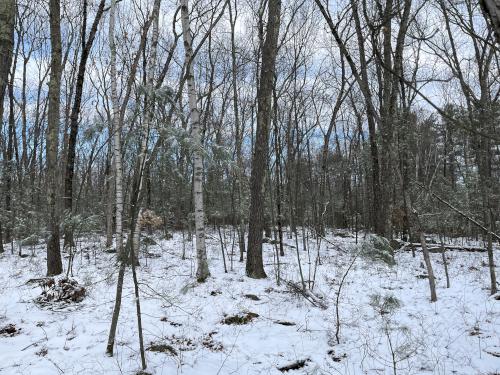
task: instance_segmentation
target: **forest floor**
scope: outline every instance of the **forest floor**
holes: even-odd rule
[[[396,252],[396,265],[391,267],[359,257],[353,261],[357,248],[352,237],[327,236],[329,243],[322,240],[319,251],[321,263],[317,267],[313,292],[305,297],[284,282],[277,286],[273,244],[263,245],[267,279],[255,280],[246,277],[244,263],[238,262],[238,255],[226,257],[228,272],[224,272],[223,261],[218,234],[215,230],[208,235],[207,243],[211,276],[205,284],[193,284],[195,270],[194,249],[191,241],[186,244],[186,260],[181,259],[183,245],[181,233],[175,233],[173,238],[148,247],[149,258],[141,257],[138,271],[148,372],[152,374],[404,374],[500,374],[500,301],[489,295],[489,277],[486,252],[447,251],[451,287],[447,289],[441,254],[431,254],[437,281],[438,302],[430,303],[428,283],[420,251],[413,259],[411,252]],[[127,270],[114,358],[106,356],[105,351],[116,290],[117,269],[114,255],[102,251],[102,238],[79,239],[73,270],[74,276],[87,290],[82,302],[39,305],[33,301],[43,291],[37,283],[26,283],[30,279],[43,277],[45,273],[44,246],[35,247],[33,256],[21,258],[8,252],[0,256],[0,331],[11,323],[11,330],[0,334],[0,374],[135,374],[141,367],[131,271]],[[288,245],[280,261],[281,279],[300,283],[296,249]],[[309,252],[301,250],[302,242],[299,237],[301,263],[306,285],[313,276],[318,249],[316,241],[311,239]],[[340,344],[336,340],[336,304],[339,284],[351,264],[339,296]],[[229,253],[234,245],[228,230],[226,236]],[[500,264],[498,247],[495,261]],[[291,246],[296,240],[284,239]],[[31,248],[24,248],[24,252],[31,254]],[[287,371],[285,366],[298,367]]]

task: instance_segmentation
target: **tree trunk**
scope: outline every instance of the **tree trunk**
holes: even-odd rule
[[[109,29],[110,65],[111,94],[114,147],[115,174],[116,216],[116,247],[117,255],[120,265],[118,276],[116,293],[111,325],[107,345],[106,352],[109,356],[113,356],[115,338],[117,325],[121,307],[122,294],[127,255],[123,245],[123,229],[122,224],[123,202],[123,178],[122,165],[121,142],[121,133],[122,129],[121,124],[117,88],[116,51],[115,39],[116,5],[116,0],[111,0],[110,10]]]
[[[492,235],[491,233],[493,229],[492,222],[493,222],[492,218],[492,214],[490,213],[490,217],[489,221],[490,227],[490,233],[487,234],[487,245],[488,261],[490,276],[490,294],[493,295],[497,293],[498,289],[497,290],[497,285],[495,267],[493,250],[492,241]]]
[[[126,255],[123,246],[123,225],[122,221],[123,209],[123,167],[122,162],[121,139],[122,128],[119,104],[118,100],[116,58],[115,31],[115,24],[116,0],[111,1],[109,28],[110,64],[111,97],[112,107],[113,136],[114,146],[115,178],[115,191],[116,207],[115,211],[116,221],[115,227],[116,235],[116,250],[120,260],[125,261]]]
[[[14,165],[14,155],[16,124],[14,104],[14,81],[15,73],[10,75],[11,76],[8,86],[9,105],[8,128],[8,133],[7,150],[5,168],[5,207],[6,215],[8,218],[8,224],[6,228],[6,241],[10,243],[13,239],[14,219],[14,210],[12,206],[13,201],[12,196],[13,191],[12,184]],[[17,59],[15,56],[12,69],[14,73],[17,65]],[[17,56],[17,51],[15,53]]]
[[[67,216],[71,215],[73,210],[73,184],[76,144],[79,128],[79,119],[87,61],[93,44],[99,23],[104,11],[105,0],[101,0],[87,40],[86,39],[86,14],[87,0],[84,0],[84,15],[82,27],[82,35],[81,46],[82,50],[78,70],[74,100],[70,116],[70,133],[68,139],[66,164],[64,182],[64,209]],[[64,247],[69,246],[73,246],[73,232],[72,228],[65,228],[64,241]]]
[[[62,67],[61,63],[62,57],[61,35],[60,24],[60,0],[49,0],[50,29],[51,51],[51,67],[48,98],[48,109],[46,147],[47,173],[47,200],[49,212],[48,228],[50,235],[47,244],[47,276],[57,275],[62,272],[62,265],[60,249],[60,235],[59,231],[60,219],[57,199],[58,183],[58,140],[59,130],[61,74]]]
[[[274,101],[275,105],[274,112],[274,124],[273,128],[274,132],[274,144],[275,148],[276,168],[276,202],[277,216],[276,221],[278,234],[279,246],[279,256],[284,256],[283,236],[282,219],[282,205],[281,182],[281,158],[282,160],[281,151],[280,133],[279,129],[277,111],[277,99],[276,92],[277,91],[273,90],[274,94]],[[279,269],[279,257],[277,256],[278,271]],[[278,279],[279,282],[279,276]]]
[[[498,42],[500,42],[500,5],[498,0],[479,0],[485,14],[485,18],[489,19],[492,28],[495,33]]]
[[[194,175],[193,188],[193,192],[196,240],[197,264],[196,275],[198,282],[204,282],[210,275],[207,259],[205,240],[204,211],[203,196],[203,164],[202,149],[200,130],[200,119],[194,75],[192,38],[190,24],[188,4],[188,0],[181,0],[181,11],[183,35],[185,51],[186,69],[186,76],[188,91],[190,114],[190,118],[192,129],[192,136],[194,145],[193,160]]]
[[[436,289],[435,284],[435,278],[432,265],[430,258],[429,252],[418,213],[411,203],[411,199],[408,192],[406,192],[405,202],[409,205],[407,212],[411,212],[411,217],[410,221],[412,227],[418,235],[421,243],[424,260],[428,276],[430,292],[431,296],[431,302],[437,301]]]
[[[14,46],[14,28],[16,16],[16,7],[15,0],[0,0],[0,124],[2,123],[4,110],[4,99],[6,88],[8,84],[8,77],[11,66]],[[0,253],[4,253],[3,244],[2,218],[0,221]]]
[[[13,52],[13,62],[9,67],[12,72],[8,81],[8,93],[9,103],[7,147],[7,152],[4,156],[5,174],[4,178],[5,184],[4,190],[5,192],[5,209],[8,220],[5,232],[6,232],[6,242],[12,242],[13,238],[13,232],[15,220],[14,213],[13,204],[16,200],[12,198],[13,190],[12,182],[14,174],[14,151],[17,150],[15,104],[14,91],[15,77],[15,73],[17,69],[17,63],[19,52],[19,44],[18,42],[16,48]]]
[[[111,143],[111,139],[108,143],[108,154],[106,162],[105,185],[105,198],[106,210],[106,247],[108,248],[112,247],[113,241],[113,217],[115,210],[115,204],[113,203],[114,193],[114,174],[112,150]],[[111,125],[109,128],[111,133],[112,132]]]
[[[257,100],[258,104],[256,138],[252,161],[251,186],[251,196],[249,222],[248,252],[246,266],[246,275],[253,278],[265,278],[266,274],[263,267],[262,248],[262,232],[264,225],[264,179],[268,166],[269,138],[269,132],[271,117],[271,108],[272,92],[274,84],[275,65],[277,52],[280,22],[281,0],[269,0],[267,30],[262,52],[262,63],[257,94]]]
[[[435,278],[431,261],[425,238],[425,236],[420,227],[420,224],[417,224],[421,243],[423,252],[424,259],[428,275],[429,283],[431,298],[431,302],[437,301],[436,289],[435,284]]]
[[[392,200],[393,178],[392,169],[393,151],[393,122],[394,114],[392,102],[392,83],[394,78],[389,67],[392,67],[392,48],[391,44],[392,36],[392,28],[393,0],[386,0],[383,16],[383,40],[382,53],[384,55],[378,58],[384,60],[380,62],[383,71],[382,75],[383,79],[380,101],[380,131],[381,147],[380,160],[381,168],[380,173],[381,203],[379,220],[382,220],[383,229],[382,233],[387,239],[392,239],[392,227],[391,223],[392,209]]]
[[[0,254],[3,253],[4,253],[3,240],[3,238],[2,223],[0,219]]]
[[[3,118],[3,114],[4,108],[3,109],[5,90],[8,83],[8,77],[11,65],[14,45],[14,28],[16,16],[16,7],[15,0],[0,0],[0,122]]]
[[[238,101],[237,72],[237,68],[235,34],[235,27],[237,15],[236,2],[233,10],[232,0],[229,0],[229,12],[231,32],[231,52],[232,74],[233,104],[235,127],[235,150],[237,165],[236,169],[237,169],[236,177],[237,181],[237,193],[238,197],[237,201],[238,207],[237,206],[238,226],[238,233],[240,256],[240,262],[243,262],[245,250],[245,232],[243,186],[243,180],[245,176],[244,171],[244,167],[242,153],[243,127],[240,123]]]
[[[160,0],[155,0],[154,3],[151,17],[153,25],[153,33],[151,47],[151,53],[149,65],[147,69],[147,88],[144,103],[144,120],[142,126],[142,139],[140,147],[140,153],[138,159],[136,172],[137,186],[137,191],[131,194],[137,194],[137,197],[132,197],[136,202],[137,207],[132,206],[131,210],[135,224],[133,230],[132,245],[132,249],[138,258],[140,246],[140,235],[141,225],[138,219],[140,211],[140,196],[144,182],[144,173],[146,166],[146,159],[148,148],[148,143],[150,124],[152,120],[155,100],[153,92],[154,88],[154,70],[157,58],[157,51],[159,32],[159,16]],[[137,260],[131,257],[131,262],[135,265]]]

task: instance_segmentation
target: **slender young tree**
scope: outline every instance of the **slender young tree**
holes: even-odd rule
[[[151,54],[147,71],[147,75],[144,115],[144,121],[142,127],[142,138],[138,163],[137,177],[138,181],[138,194],[140,194],[142,190],[144,182],[144,175],[148,145],[148,141],[151,123],[153,119],[155,98],[154,89],[154,75],[157,58],[157,50],[159,34],[159,20],[160,0],[155,0],[153,5],[152,16],[153,29],[152,33]],[[139,198],[137,205],[134,210],[135,222],[133,241],[134,250],[138,253],[139,249],[140,231],[140,224],[138,217],[140,211]]]
[[[100,0],[97,12],[91,27],[88,38],[86,37],[87,15],[87,0],[84,0],[83,7],[83,16],[81,36],[81,52],[76,83],[75,94],[70,116],[70,131],[68,139],[66,167],[64,181],[64,208],[67,215],[71,215],[73,210],[73,187],[76,147],[76,143],[79,129],[79,118],[83,93],[83,88],[88,59],[97,31],[99,22],[104,12],[105,0]],[[73,233],[70,228],[66,228],[64,235],[64,247],[73,245]]]
[[[135,172],[133,176],[133,186],[130,196],[129,233],[127,247],[123,248],[123,227],[121,222],[123,210],[123,183],[121,153],[121,134],[125,108],[129,99],[140,56],[144,48],[152,18],[147,20],[143,28],[138,50],[131,65],[130,74],[128,78],[124,98],[120,109],[118,101],[117,84],[115,31],[116,17],[116,0],[112,0],[110,9],[109,42],[111,54],[111,75],[112,83],[111,87],[112,91],[113,123],[115,142],[114,153],[115,163],[120,163],[115,165],[116,205],[116,221],[117,251],[120,264],[117,282],[115,302],[106,351],[109,356],[113,356],[114,347],[117,325],[120,313],[124,278],[126,266],[131,259],[138,322],[141,360],[143,369],[147,368],[144,350],[138,285],[135,264],[134,240],[136,229],[136,224],[139,207],[138,203],[147,144],[147,132],[141,143],[141,152],[136,164]],[[155,0],[157,4],[153,13],[158,15],[159,1]]]
[[[199,282],[204,282],[210,275],[207,259],[205,240],[205,215],[203,199],[203,160],[200,127],[200,118],[197,100],[197,96],[194,76],[192,36],[191,33],[188,0],[181,0],[181,14],[186,66],[186,78],[188,89],[188,93],[192,136],[194,145],[193,158],[194,177],[193,180],[194,208],[196,240],[197,264],[196,277]]]
[[[123,247],[123,229],[122,224],[123,202],[123,182],[121,140],[121,125],[119,109],[117,86],[116,52],[115,37],[116,9],[116,0],[111,0],[109,25],[109,29],[110,65],[111,94],[112,110],[112,127],[114,144],[115,178],[115,185],[116,207],[115,211],[116,219],[116,250],[120,264],[115,301],[110,331],[108,338],[106,353],[110,356],[113,356],[114,346],[116,331],[121,305],[124,276],[125,272],[127,255]]]
[[[243,262],[243,258],[245,251],[245,231],[244,214],[243,193],[244,167],[242,153],[242,148],[243,132],[242,125],[240,121],[239,109],[238,86],[237,79],[238,71],[236,47],[235,34],[235,27],[238,14],[237,9],[237,4],[236,0],[233,7],[232,2],[233,0],[228,0],[229,10],[229,15],[231,34],[231,63],[232,79],[233,105],[235,128],[235,149],[237,168],[236,176],[237,192],[237,212],[239,224],[238,229],[238,233],[240,256],[240,262]]]
[[[60,249],[60,218],[57,199],[58,193],[58,142],[60,115],[60,103],[62,60],[61,29],[60,26],[60,0],[49,0],[49,7],[51,52],[51,65],[49,86],[46,146],[47,172],[47,200],[49,212],[49,217],[48,224],[50,235],[47,244],[47,276],[57,275],[62,272],[62,265]]]
[[[264,223],[265,186],[264,179],[268,168],[269,136],[272,111],[271,107],[275,77],[275,71],[281,11],[281,0],[269,0],[268,9],[268,16],[265,40],[263,45],[260,78],[257,93],[257,118],[256,139],[253,153],[251,179],[251,195],[249,221],[248,251],[246,265],[246,275],[252,278],[265,278],[266,274],[263,267],[262,246]]]

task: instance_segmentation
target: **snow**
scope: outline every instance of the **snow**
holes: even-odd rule
[[[215,232],[207,240],[211,276],[205,284],[194,284],[195,261],[193,243],[187,242],[187,258],[182,260],[182,235],[176,232],[171,240],[159,240],[158,245],[147,247],[150,253],[160,254],[159,258],[142,258],[138,273],[140,281],[142,315],[146,348],[152,343],[164,343],[173,347],[178,355],[147,351],[148,373],[157,374],[283,374],[277,369],[299,360],[309,359],[303,368],[286,372],[292,374],[394,374],[391,345],[395,354],[397,374],[496,374],[500,371],[500,341],[500,302],[489,295],[489,277],[486,253],[447,251],[451,286],[447,290],[441,254],[431,254],[437,281],[438,302],[430,303],[428,279],[416,277],[424,273],[422,254],[418,252],[414,259],[410,252],[396,253],[396,265],[392,267],[358,257],[347,275],[339,298],[340,344],[335,339],[336,316],[335,309],[338,286],[357,249],[353,238],[328,237],[330,244],[323,240],[320,247],[321,263],[317,269],[314,296],[329,307],[323,310],[282,284],[277,286],[273,244],[264,244],[266,279],[256,280],[246,278],[244,265],[234,256],[233,269],[225,275],[218,236]],[[36,256],[23,258],[6,253],[0,257],[0,328],[11,323],[22,330],[13,337],[0,336],[0,374],[134,374],[141,368],[131,271],[127,270],[114,357],[105,356],[105,351],[116,289],[117,268],[114,254],[103,253],[102,239],[97,236],[80,240],[73,270],[75,278],[87,288],[87,297],[80,303],[42,308],[32,301],[42,292],[37,284],[25,284],[29,279],[45,276],[44,246],[36,247]],[[282,279],[299,282],[296,250],[288,245],[280,261]],[[310,254],[299,249],[305,279],[313,274],[317,251],[315,240],[310,240]],[[373,295],[397,297],[401,307],[381,314],[373,305]],[[221,324],[226,315],[243,314],[249,312],[260,315],[247,324],[237,325]],[[229,251],[233,243],[227,228],[226,238]],[[260,300],[248,299],[245,294],[255,294]],[[280,325],[278,321],[292,322],[296,325]],[[202,344],[213,340],[212,349]],[[497,248],[496,263],[500,262]],[[293,245],[296,240],[285,240]]]

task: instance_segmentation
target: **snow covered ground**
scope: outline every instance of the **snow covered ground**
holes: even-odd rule
[[[441,254],[431,254],[437,281],[438,302],[429,303],[429,289],[421,252],[413,259],[410,252],[396,253],[396,266],[392,267],[357,257],[345,279],[339,299],[340,345],[336,339],[336,303],[338,287],[357,250],[353,238],[329,237],[330,244],[322,240],[312,300],[329,307],[323,310],[282,283],[277,286],[273,244],[265,244],[265,268],[269,278],[262,280],[253,280],[246,277],[243,263],[227,258],[229,273],[224,273],[218,233],[214,232],[207,242],[211,277],[205,284],[194,285],[194,250],[191,242],[187,242],[187,259],[182,260],[182,236],[176,232],[172,240],[162,240],[147,250],[160,257],[141,258],[139,271],[143,323],[146,347],[166,343],[175,353],[146,351],[149,374],[283,374],[278,368],[305,360],[303,368],[284,372],[290,374],[500,374],[500,301],[489,296],[489,278],[486,253],[449,251],[448,256],[451,287],[447,290]],[[141,368],[131,272],[127,273],[114,358],[106,357],[105,351],[115,294],[117,270],[114,254],[102,253],[100,239],[81,240],[74,267],[74,277],[87,288],[87,296],[82,302],[65,306],[40,307],[32,301],[42,292],[37,284],[25,284],[29,279],[45,276],[44,246],[36,248],[36,256],[23,258],[6,253],[0,257],[0,328],[13,323],[21,331],[13,336],[0,336],[0,374],[134,374]],[[280,258],[282,279],[300,283],[296,250],[288,245],[285,257]],[[317,253],[316,242],[311,240],[309,253],[299,250],[305,282],[313,275]],[[249,312],[259,314],[246,324],[224,324],[224,319],[239,314],[244,317]],[[227,245],[230,252],[232,244],[228,230]],[[500,264],[497,248],[495,261]],[[285,240],[293,246],[296,240]]]

